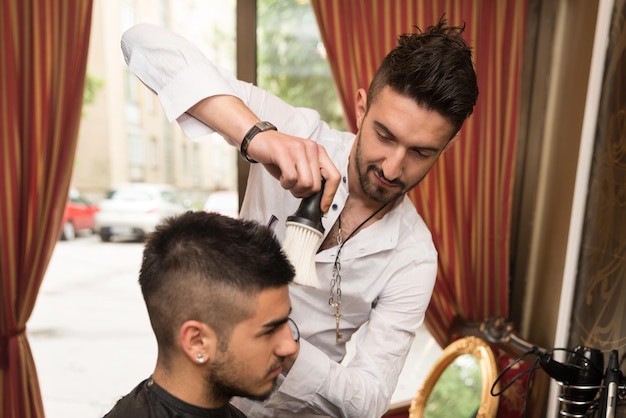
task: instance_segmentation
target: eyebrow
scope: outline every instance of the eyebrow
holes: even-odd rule
[[[396,138],[395,134],[388,129],[385,125],[380,122],[376,121],[374,121],[375,128],[385,131],[386,135]]]
[[[381,122],[375,121],[374,122],[375,128],[378,129],[383,130],[387,136],[397,139],[396,135],[383,124]],[[437,147],[421,146],[412,146],[411,149],[417,149],[427,151],[431,151],[435,153],[437,153],[441,151],[441,149]]]
[[[285,318],[275,320],[262,325],[262,328],[267,329],[269,329],[277,327],[287,322],[288,318],[289,317],[285,317]]]
[[[282,325],[288,321],[288,318],[292,311],[292,308],[290,308],[289,313],[283,318],[273,320],[262,325],[261,328],[264,330],[270,329],[278,327]]]

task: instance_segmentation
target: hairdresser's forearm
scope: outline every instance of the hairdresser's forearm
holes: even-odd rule
[[[197,103],[188,110],[188,113],[214,130],[226,138],[239,148],[247,131],[256,123],[261,120],[237,97],[228,95],[219,95],[206,98]]]
[[[323,148],[314,141],[290,135],[280,131],[281,124],[271,119],[269,121],[278,125],[278,131],[270,130],[258,133],[249,144],[247,151],[249,157],[263,164],[268,171],[278,180],[283,188],[289,190],[297,197],[304,197],[320,189],[322,176],[327,180],[321,204],[322,211],[326,212],[330,206],[339,182],[340,174]],[[225,137],[239,148],[243,138],[250,128],[261,119],[236,96],[219,95],[203,99],[189,109],[188,113]]]

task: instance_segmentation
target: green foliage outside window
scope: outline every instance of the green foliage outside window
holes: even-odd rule
[[[83,115],[85,112],[85,108],[94,102],[97,93],[104,85],[104,81],[101,79],[96,77],[89,73],[87,73],[86,76],[84,89],[83,94]]]
[[[309,0],[258,0],[257,5],[257,84],[294,106],[316,109],[330,126],[339,129],[345,129],[343,114],[330,69],[320,37],[314,13]]]
[[[428,399],[424,413],[425,418],[466,418],[475,417],[480,403],[482,387],[482,382],[481,371],[478,363],[474,357],[468,354],[459,357],[444,370],[434,387]]]

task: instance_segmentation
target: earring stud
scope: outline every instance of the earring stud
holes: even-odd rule
[[[202,354],[197,354],[196,358],[199,363],[203,363],[204,362],[204,358]]]

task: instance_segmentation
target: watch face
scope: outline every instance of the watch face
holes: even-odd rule
[[[269,122],[265,121],[254,124],[262,131],[273,129],[275,130],[276,128],[274,125]]]

